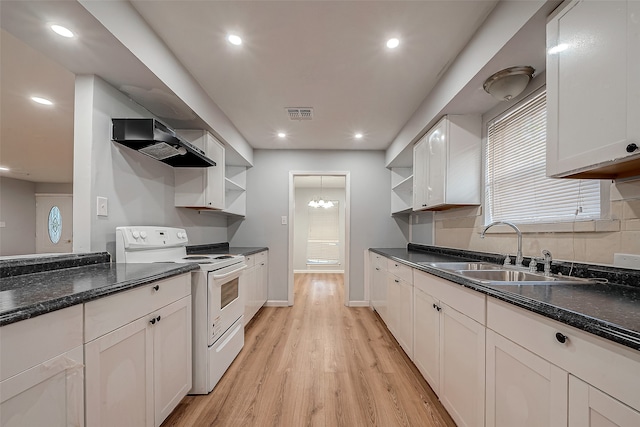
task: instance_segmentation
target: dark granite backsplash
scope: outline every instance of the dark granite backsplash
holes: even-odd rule
[[[0,278],[29,274],[62,269],[108,263],[112,260],[109,252],[97,252],[95,253],[82,253],[38,255],[3,259],[0,260]]]
[[[552,263],[551,272],[554,274],[561,274],[567,276],[594,279],[601,279],[603,283],[612,283],[625,285],[629,286],[640,287],[640,270],[630,269],[608,266],[562,261],[554,261]],[[408,243],[408,250],[421,252],[436,253],[481,261],[496,263],[503,263],[504,259],[504,255],[479,252],[458,249]],[[531,258],[525,258],[523,264],[528,267]],[[538,271],[543,271],[543,264],[539,263],[537,266]],[[515,264],[515,257],[511,257],[511,263]]]
[[[223,243],[218,243],[195,245],[190,245],[186,247],[187,254],[210,254],[215,253],[228,252],[229,248],[229,242],[225,242]]]

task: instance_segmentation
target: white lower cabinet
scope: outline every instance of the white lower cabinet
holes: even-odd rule
[[[2,338],[0,372],[0,425],[4,427],[43,426],[84,426],[82,324],[82,306],[78,305],[5,326],[0,329]]]
[[[567,418],[567,372],[488,329],[486,339],[486,427],[539,426],[566,426]]]
[[[388,310],[386,317],[388,319],[387,326],[407,355],[411,358],[413,357],[413,285],[389,273],[387,280]]]
[[[387,314],[386,308],[388,303],[387,292],[387,259],[381,255],[371,252],[369,254],[369,275],[371,298],[371,305],[384,321],[386,322]]]
[[[569,376],[569,427],[635,427],[640,426],[640,412],[634,410],[615,399],[583,381],[573,376]]]
[[[244,288],[243,290],[245,297],[245,304],[244,321],[246,325],[267,301],[268,293],[268,251],[263,251],[258,253],[246,256],[245,261],[247,265],[247,269],[243,273],[242,279]]]
[[[483,295],[424,272],[415,269],[414,274],[414,347],[413,360],[436,393],[444,406],[458,426],[483,426],[485,417],[485,331],[484,320],[485,300]]]
[[[85,343],[86,409],[86,420],[88,426],[159,426],[192,387],[192,359],[191,334],[192,326],[190,286],[190,275],[188,274],[101,299],[85,304],[85,324],[90,333],[98,336]]]

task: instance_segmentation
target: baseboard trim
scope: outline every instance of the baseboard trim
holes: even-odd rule
[[[369,301],[349,301],[349,307],[369,307],[370,305]]]
[[[264,306],[269,307],[288,307],[289,305],[287,300],[268,300],[264,305]]]
[[[321,273],[343,274],[344,274],[344,270],[294,270],[294,274],[302,274]]]

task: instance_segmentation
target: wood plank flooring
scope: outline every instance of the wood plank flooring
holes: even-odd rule
[[[380,426],[384,427],[403,426],[438,427],[455,425],[425,381],[374,312],[367,308],[349,308],[344,306],[342,274],[300,274],[295,277],[295,303],[293,307],[266,307],[260,310],[246,329],[245,346],[211,394],[204,396],[186,396],[162,426],[255,426],[292,427],[305,426],[335,427]]]

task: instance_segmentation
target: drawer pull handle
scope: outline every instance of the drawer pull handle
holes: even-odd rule
[[[626,150],[629,153],[631,153],[637,150],[638,149],[638,145],[635,143],[631,143],[627,145]]]
[[[159,289],[159,285],[155,285],[154,287],[153,285],[153,289],[156,291],[160,290]]]
[[[559,332],[558,331],[555,335],[556,339],[559,343],[563,343],[564,344],[568,339],[568,337],[563,334]]]
[[[379,271],[380,271],[380,268],[376,267],[376,270]]]
[[[152,325],[156,323],[156,319],[154,318],[153,317],[150,321],[150,322]]]
[[[397,283],[401,282],[399,280],[395,279],[393,280]]]
[[[434,307],[437,311],[441,311],[441,307],[440,307],[434,303],[433,305],[433,309]]]

